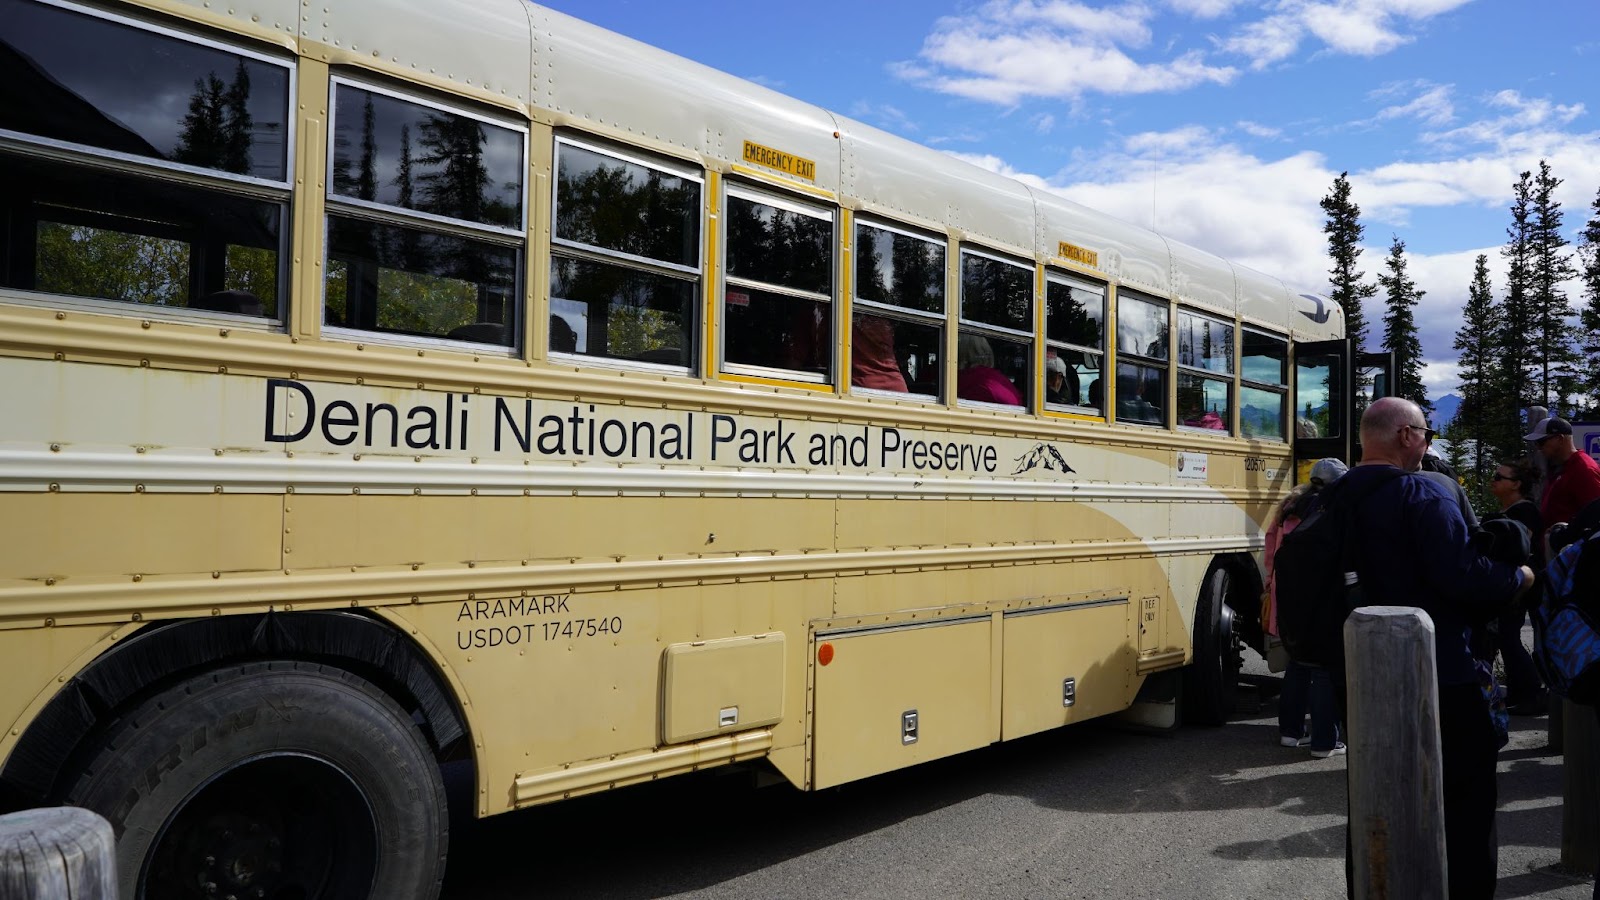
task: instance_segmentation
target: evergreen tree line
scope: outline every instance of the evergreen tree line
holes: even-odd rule
[[[1499,252],[1506,264],[1505,283],[1497,290],[1489,275],[1487,254],[1478,255],[1453,347],[1458,352],[1461,405],[1445,431],[1450,457],[1475,503],[1485,510],[1497,507],[1487,489],[1497,462],[1525,455],[1523,409],[1542,405],[1553,415],[1582,419],[1600,414],[1600,190],[1591,205],[1590,216],[1574,247],[1563,230],[1564,211],[1554,192],[1563,182],[1542,159],[1537,172],[1523,171],[1514,183],[1507,240]],[[1395,235],[1374,285],[1359,268],[1363,228],[1346,171],[1337,177],[1321,203],[1332,266],[1329,271],[1331,294],[1344,310],[1346,333],[1360,353],[1368,339],[1363,301],[1383,291],[1384,312],[1381,348],[1396,356],[1395,394],[1414,401],[1431,416],[1433,408],[1422,381],[1421,348],[1413,312],[1424,293],[1407,274],[1405,242]],[[1577,277],[1582,308],[1575,309],[1566,288]]]

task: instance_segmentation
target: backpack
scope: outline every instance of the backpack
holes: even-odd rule
[[[1343,667],[1344,658],[1343,625],[1350,612],[1361,604],[1359,582],[1355,565],[1357,509],[1374,491],[1405,473],[1389,468],[1359,488],[1351,488],[1346,476],[1321,491],[1318,501],[1293,530],[1283,535],[1274,557],[1274,570],[1277,600],[1276,621],[1280,638],[1293,661],[1322,667]]]
[[[1558,553],[1544,570],[1543,601],[1533,609],[1532,617],[1535,633],[1535,662],[1547,686],[1557,694],[1580,704],[1600,705],[1600,533],[1593,533],[1569,544]]]

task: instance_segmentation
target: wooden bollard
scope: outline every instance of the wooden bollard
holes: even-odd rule
[[[1348,700],[1347,726],[1349,797],[1354,897],[1426,900],[1448,897],[1443,808],[1442,762],[1434,623],[1423,610],[1407,607],[1362,607],[1351,613],[1344,626]]]
[[[1600,831],[1600,786],[1597,782],[1596,754],[1600,754],[1600,728],[1593,708],[1564,700],[1565,724],[1561,853],[1561,863],[1565,868],[1586,873],[1593,872],[1600,861],[1600,842],[1596,838]]]
[[[98,814],[81,808],[63,807],[28,810],[0,817],[0,898],[15,900],[118,900],[114,835],[110,824]]]

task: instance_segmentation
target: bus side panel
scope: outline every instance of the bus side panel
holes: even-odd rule
[[[136,623],[32,627],[0,630],[0,682],[6,689],[0,692],[0,764],[10,764],[9,758],[20,737],[65,681],[75,676],[99,654],[109,649],[115,641],[144,626]]]
[[[1122,710],[1130,704],[1137,688],[1133,675],[1135,653],[1129,642],[1130,603],[1125,599],[1114,599],[1073,608],[1009,613],[1004,618],[1004,654],[1002,738],[1007,740]]]
[[[51,578],[106,579],[217,572],[270,572],[281,568],[283,497],[274,495],[207,493],[167,494],[130,492],[122,493],[5,494],[5,515],[0,517],[0,547],[7,548],[0,564],[0,583]]]
[[[297,568],[340,566],[391,566],[423,561],[448,564],[555,560],[581,562],[651,562],[663,559],[724,559],[740,553],[791,553],[831,545],[834,514],[831,500],[784,499],[571,496],[567,495],[497,496],[362,495],[296,495],[287,519],[294,536],[292,557]]]
[[[832,600],[828,579],[762,579],[627,590],[548,591],[508,597],[480,594],[465,602],[414,606],[407,615],[437,646],[442,662],[462,684],[471,731],[479,745],[480,785],[486,790],[488,815],[513,807],[516,779],[622,755],[647,753],[662,746],[664,653],[672,645],[760,634],[783,633],[782,666],[763,668],[775,682],[769,691],[781,691],[783,718],[773,728],[773,747],[800,745],[804,740],[806,642],[799,623],[827,616]]]
[[[977,620],[913,626],[837,636],[818,635],[818,644],[829,643],[834,650],[826,666],[819,663],[816,672],[815,788],[824,788],[984,746],[993,741],[991,679],[991,616]]]

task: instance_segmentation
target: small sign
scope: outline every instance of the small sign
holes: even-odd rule
[[[816,176],[815,162],[748,141],[743,141],[743,158],[745,162],[771,169],[808,181],[814,181]]]
[[[1574,447],[1587,453],[1598,462],[1600,462],[1600,422],[1589,422],[1571,421],[1573,431]]]
[[[726,300],[729,305],[749,307],[751,298],[748,293],[731,290],[726,291]]]
[[[1098,252],[1063,241],[1058,243],[1058,256],[1090,267],[1098,268]]]
[[[1176,472],[1179,479],[1204,481],[1208,479],[1208,454],[1180,451],[1177,455],[1177,461]]]

